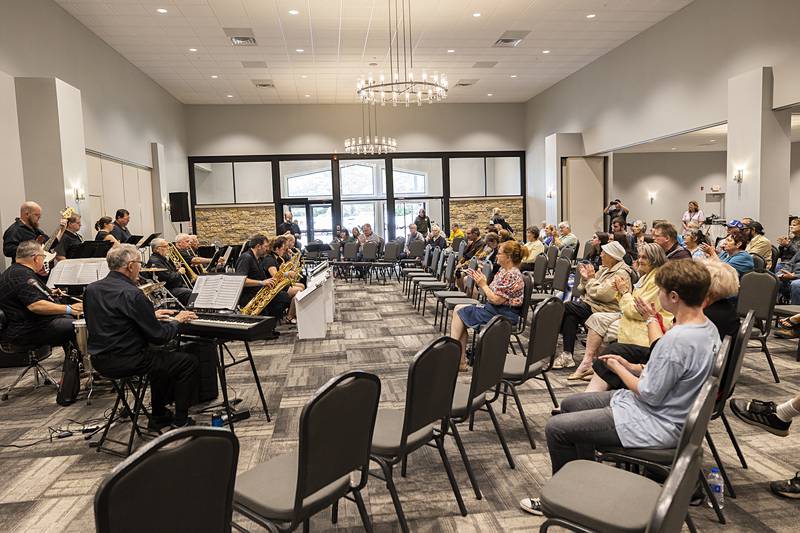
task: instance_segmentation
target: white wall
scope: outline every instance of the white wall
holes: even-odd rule
[[[613,157],[613,187],[610,198],[619,198],[630,211],[628,222],[638,219],[646,220],[649,228],[653,219],[666,219],[678,225],[689,201],[696,200],[707,215],[711,215],[705,203],[705,195],[710,191],[710,186],[719,185],[725,192],[726,152],[687,152],[685,153],[616,153]],[[648,195],[655,192],[655,198],[651,206]]]
[[[358,105],[192,105],[186,107],[186,122],[190,155],[201,156],[220,155],[321,153],[344,152],[344,138],[361,135],[361,113]],[[418,108],[380,108],[378,112],[379,134],[396,136],[400,152],[421,151],[524,150],[524,104],[434,104]]]
[[[796,142],[791,144],[791,164],[790,187],[790,214],[795,215],[800,215],[800,142]]]
[[[81,91],[86,147],[125,160],[152,167],[149,142],[159,142],[165,146],[169,190],[188,190],[183,106],[159,86],[51,0],[7,0],[2,2],[0,18],[0,70],[14,77],[57,77]]]
[[[533,196],[528,202],[530,220],[539,220],[544,213],[544,172],[545,136],[559,132],[582,132],[587,154],[599,153],[631,144],[724,121],[727,117],[727,83],[729,78],[762,66],[773,66],[775,82],[773,106],[787,106],[800,100],[800,36],[795,24],[800,18],[800,2],[792,0],[696,0],[685,8],[652,27],[529,101],[527,105],[526,125],[528,189]]]
[[[19,206],[24,200],[25,195],[23,177],[21,148],[20,144],[14,79],[0,70],[0,175],[2,179],[3,194],[0,195],[0,224],[3,230],[10,225],[19,214]],[[11,261],[5,262],[0,259],[0,270]]]

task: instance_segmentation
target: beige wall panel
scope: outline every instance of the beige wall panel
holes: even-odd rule
[[[104,159],[101,159],[102,182],[103,190],[102,202],[104,214],[114,217],[116,210],[125,207],[125,199],[123,185],[123,177],[122,164]]]
[[[154,209],[152,187],[151,172],[143,169],[137,169],[138,179],[140,208],[141,212],[141,227],[144,235],[148,235],[154,232]]]

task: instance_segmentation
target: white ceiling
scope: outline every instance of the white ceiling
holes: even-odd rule
[[[688,152],[727,151],[727,123],[716,126],[644,143],[623,149],[614,151],[614,153],[638,153],[661,152]],[[800,114],[793,114],[791,120],[791,142],[800,142]]]
[[[186,104],[261,103],[356,103],[355,84],[360,75],[379,74],[388,62],[388,0],[56,0],[60,5],[178,99]],[[692,0],[417,0],[412,3],[414,67],[446,72],[452,87],[459,79],[476,78],[480,81],[468,88],[450,88],[448,102],[524,102],[690,3]],[[251,28],[259,44],[255,47],[233,47],[222,28]],[[492,48],[492,44],[507,30],[526,30],[531,32],[518,48]],[[251,79],[272,79],[276,89],[258,89],[252,84]],[[243,68],[241,61],[265,61],[268,68]],[[476,61],[498,61],[494,68],[472,68]]]

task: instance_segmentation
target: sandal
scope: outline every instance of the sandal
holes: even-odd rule
[[[583,380],[587,377],[591,377],[594,373],[592,366],[582,368],[580,364],[573,373],[567,377],[567,381],[578,381]]]
[[[779,320],[779,326],[785,329],[793,329],[799,327],[800,327],[800,324],[791,321],[792,317],[789,317]]]

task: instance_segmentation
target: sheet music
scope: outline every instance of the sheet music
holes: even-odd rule
[[[199,309],[220,309],[235,310],[244,285],[245,276],[229,275],[207,275],[205,276],[199,276],[193,288],[193,300],[192,307]]]
[[[46,285],[51,289],[57,286],[85,286],[106,276],[109,271],[105,258],[88,258],[84,259],[66,259],[58,262],[51,272]]]

